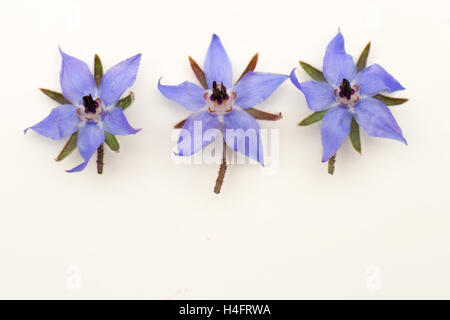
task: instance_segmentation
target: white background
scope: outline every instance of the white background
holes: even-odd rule
[[[154,299],[227,298],[450,298],[450,169],[450,109],[448,97],[450,13],[448,1],[148,1],[2,1],[0,24],[2,40],[0,90],[2,97],[1,115],[0,240],[0,298],[150,298]],[[162,96],[157,89],[157,80],[163,75],[165,83],[172,84],[195,79],[186,60],[189,54],[202,64],[212,33],[220,34],[238,76],[254,53],[261,53],[257,70],[288,74],[301,59],[321,68],[325,47],[341,27],[349,54],[357,57],[368,41],[373,41],[368,63],[380,63],[408,89],[395,95],[411,99],[407,104],[391,108],[409,143],[408,147],[392,140],[371,138],[362,132],[363,156],[356,154],[347,140],[338,154],[335,176],[328,175],[326,165],[321,163],[320,125],[301,128],[295,125],[309,113],[303,95],[288,81],[259,108],[272,112],[282,111],[284,118],[277,122],[259,122],[263,128],[279,128],[279,169],[274,175],[263,175],[258,165],[236,165],[229,167],[221,195],[212,192],[218,169],[216,165],[178,165],[171,160],[173,125],[190,113]],[[57,47],[91,64],[95,53],[101,56],[105,69],[137,53],[144,54],[135,87],[136,102],[126,113],[131,124],[144,129],[135,136],[119,137],[122,149],[118,155],[106,149],[104,175],[96,175],[95,157],[82,173],[70,174],[63,172],[83,161],[77,152],[59,164],[53,160],[66,141],[53,141],[35,133],[23,134],[23,129],[43,119],[56,104],[37,90],[41,87],[58,90],[61,59]],[[301,81],[308,79],[303,71],[298,72]]]

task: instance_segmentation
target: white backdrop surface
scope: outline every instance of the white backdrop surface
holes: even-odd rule
[[[0,89],[3,104],[1,113],[0,242],[0,298],[129,298],[174,299],[209,298],[450,298],[450,149],[449,62],[450,10],[449,1],[168,1],[39,1],[3,1],[0,17],[2,43]],[[341,27],[348,52],[357,57],[368,41],[373,41],[368,63],[380,63],[408,89],[395,95],[411,99],[408,103],[391,108],[410,145],[362,135],[363,156],[353,151],[348,139],[339,152],[334,177],[327,174],[326,164],[321,164],[320,125],[301,128],[295,125],[309,113],[303,95],[288,81],[259,108],[271,112],[282,112],[284,118],[277,122],[259,122],[263,128],[279,129],[279,169],[267,176],[254,164],[230,166],[220,196],[212,192],[218,169],[216,165],[177,165],[172,159],[173,125],[190,113],[163,97],[156,88],[159,77],[171,84],[194,79],[187,60],[188,54],[202,62],[212,34],[219,34],[232,60],[236,78],[256,51],[261,54],[257,70],[289,74],[301,59],[321,68],[325,47]],[[94,158],[84,172],[75,175],[63,172],[82,162],[78,152],[59,164],[53,160],[65,142],[49,140],[33,132],[23,135],[23,129],[43,119],[56,104],[39,92],[40,87],[58,90],[61,59],[57,47],[91,64],[95,53],[101,56],[105,69],[137,53],[143,53],[139,76],[133,89],[137,99],[126,115],[134,126],[144,129],[135,136],[119,137],[121,153],[106,151],[104,175],[96,175]],[[301,80],[309,79],[303,71],[297,72]]]

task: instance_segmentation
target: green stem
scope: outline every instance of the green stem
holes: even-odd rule
[[[98,174],[102,174],[103,172],[104,161],[103,163],[104,156],[104,147],[103,143],[98,147],[97,152],[97,170]]]
[[[223,183],[227,167],[226,158],[226,153],[227,149],[224,137],[223,140],[223,146],[222,161],[220,166],[218,175],[214,189],[215,194],[219,194]]]
[[[334,154],[328,161],[328,173],[331,175],[335,174],[334,173],[336,157],[336,154]]]

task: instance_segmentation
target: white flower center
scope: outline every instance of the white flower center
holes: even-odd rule
[[[92,121],[101,122],[101,115],[103,114],[106,109],[101,99],[99,98],[93,99],[91,95],[83,97],[83,105],[78,108],[77,113],[80,118],[85,121]]]
[[[208,111],[212,114],[219,116],[222,116],[231,112],[233,108],[234,103],[237,96],[235,92],[231,90],[226,88],[223,84],[217,84],[214,80],[213,84],[213,88],[204,93],[204,97]]]
[[[351,108],[360,100],[359,94],[360,92],[359,86],[355,84],[351,85],[349,81],[347,79],[343,79],[339,87],[334,90],[334,94],[336,98],[336,100],[340,105]]]

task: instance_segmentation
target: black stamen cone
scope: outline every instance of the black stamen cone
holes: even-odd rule
[[[343,97],[345,96],[349,101],[351,97],[351,96],[354,92],[354,91],[351,87],[350,82],[346,79],[344,78],[340,86],[340,96]]]
[[[211,98],[212,101],[216,101],[220,104],[225,100],[229,99],[226,89],[222,82],[220,88],[217,87],[217,84],[215,80],[213,83],[213,86]]]
[[[94,101],[91,95],[88,96],[84,96],[83,99],[83,103],[85,107],[85,112],[88,113],[95,113],[98,106],[98,102]]]

